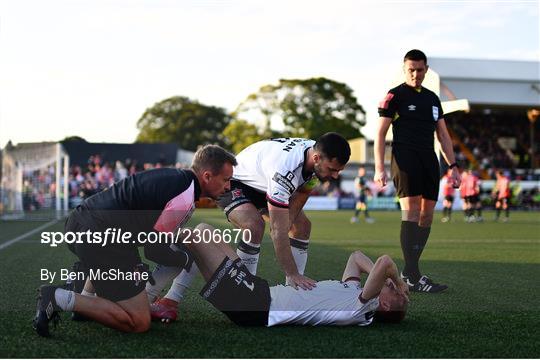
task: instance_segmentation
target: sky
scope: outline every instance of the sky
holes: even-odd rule
[[[373,139],[377,115],[377,103],[384,97],[401,65],[403,55],[412,48],[419,48],[431,57],[540,61],[540,1],[311,1],[199,0],[188,1],[150,0],[11,0],[0,0],[0,148],[7,143],[54,141],[76,134],[92,142],[133,142],[138,134],[136,123],[147,108],[171,96],[186,96],[207,105],[220,106],[231,112],[249,95],[265,84],[276,84],[282,78],[306,78],[323,76],[348,84],[367,113],[368,123],[362,133]]]

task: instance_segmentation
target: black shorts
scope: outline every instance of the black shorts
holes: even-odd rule
[[[69,249],[78,257],[89,272],[95,276],[91,280],[97,295],[101,297],[115,302],[131,298],[139,294],[145,289],[146,281],[139,280],[109,279],[105,280],[103,276],[98,276],[97,274],[103,275],[103,273],[111,274],[116,273],[133,273],[136,267],[142,263],[137,247],[129,245],[109,245],[103,246],[100,244],[76,243],[69,245]],[[88,230],[97,231],[95,226],[91,230],[88,226],[80,224],[72,216],[68,216],[65,225],[65,232],[85,232]]]
[[[473,195],[471,196],[466,196],[464,199],[466,203],[471,204],[476,204],[479,200],[479,196],[477,195]]]
[[[454,201],[454,196],[452,195],[448,195],[443,198],[447,201],[452,202]]]
[[[232,260],[226,257],[201,291],[200,295],[228,317],[234,323],[241,326],[266,326],[268,323],[268,317],[270,306],[270,289],[267,281],[256,276],[252,275],[240,259]]]
[[[361,195],[357,196],[356,201],[358,203],[366,203],[366,195],[364,194],[359,194]]]
[[[217,201],[218,206],[224,211],[228,220],[229,213],[237,207],[246,203],[251,203],[258,209],[261,214],[268,213],[268,207],[266,198],[266,194],[255,189],[236,180],[231,180],[231,190],[223,194]]]
[[[394,144],[392,150],[391,170],[393,179],[397,194],[399,198],[407,197],[420,196],[423,198],[437,201],[438,197],[440,177],[439,163],[436,155],[434,151],[418,150],[407,147]]]

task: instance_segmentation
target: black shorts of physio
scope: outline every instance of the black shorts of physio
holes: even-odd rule
[[[225,193],[219,198],[217,203],[220,208],[224,211],[227,218],[228,219],[230,212],[240,205],[247,203],[251,203],[258,209],[261,214],[268,213],[268,207],[266,198],[266,194],[255,189],[236,180],[231,180],[231,190]]]
[[[93,271],[94,274],[113,271],[117,272],[132,273],[137,265],[142,263],[137,247],[128,245],[101,246],[101,244],[74,243],[69,245],[69,249],[78,257],[88,271]],[[129,299],[139,294],[145,289],[146,281],[124,280],[117,279],[113,280],[105,280],[97,277],[91,280],[97,296],[116,302]],[[85,232],[88,230],[94,230],[97,228],[90,229],[90,227],[79,223],[70,215],[65,222],[65,232]]]
[[[241,326],[266,326],[268,323],[268,317],[271,299],[270,294],[270,289],[267,281],[256,276],[252,275],[240,259],[232,260],[226,257],[201,291],[200,295],[228,317],[234,323]]]
[[[439,163],[436,155],[434,151],[413,149],[409,147],[393,143],[392,150],[391,168],[393,181],[399,198],[407,197],[420,196],[423,198],[435,201],[438,199],[440,176]]]

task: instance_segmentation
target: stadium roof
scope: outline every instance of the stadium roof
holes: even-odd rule
[[[430,58],[428,62],[431,68],[439,74],[442,83],[459,99],[468,99],[471,105],[515,106],[524,107],[540,106],[540,62],[525,61],[490,60],[470,59]],[[441,96],[443,100],[454,100],[442,91]]]
[[[176,162],[178,148],[177,144],[159,143],[154,144],[140,143],[127,144],[119,143],[97,143],[79,142],[75,141],[73,142],[63,142],[62,144],[69,155],[71,164],[83,166],[87,164],[89,157],[97,154],[101,156],[103,161],[112,163],[118,160],[125,162],[127,158],[133,160],[138,164],[151,163],[161,163],[165,165],[170,165]]]

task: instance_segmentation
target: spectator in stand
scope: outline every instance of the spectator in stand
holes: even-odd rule
[[[86,180],[85,180],[79,193],[79,196],[83,199],[85,199],[97,193],[98,191],[95,185],[92,180],[88,179]]]
[[[102,190],[114,184],[114,174],[108,162],[106,162],[97,172],[95,178],[97,184],[99,189]]]
[[[118,160],[115,164],[115,181],[119,181],[124,179],[124,178],[128,177],[128,172],[126,168],[122,162]]]
[[[130,176],[136,173],[137,172],[137,168],[135,163],[133,163],[129,168],[129,174]]]

